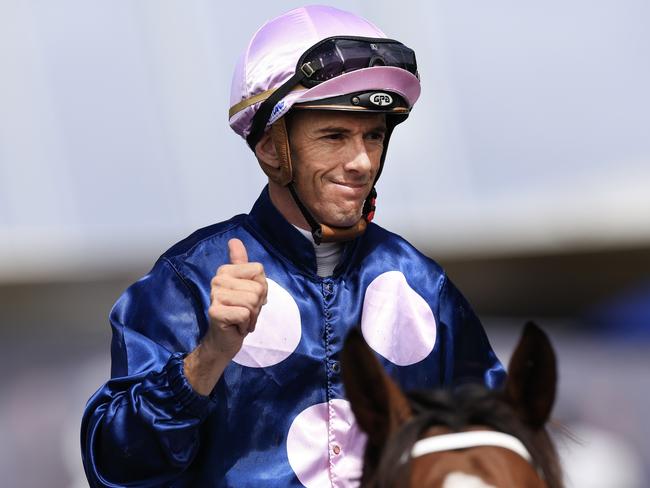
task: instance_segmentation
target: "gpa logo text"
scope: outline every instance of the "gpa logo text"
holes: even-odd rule
[[[377,106],[385,107],[390,105],[394,102],[390,94],[379,92],[377,93],[373,93],[370,97],[370,102]]]

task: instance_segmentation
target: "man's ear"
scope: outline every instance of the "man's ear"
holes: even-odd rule
[[[258,160],[263,169],[266,171],[265,166],[267,167],[273,172],[279,168],[281,163],[276,148],[274,141],[271,135],[271,130],[266,130],[258,142],[255,147],[255,153]]]
[[[255,147],[255,154],[262,169],[267,176],[274,182],[281,186],[285,186],[293,180],[292,167],[287,128],[284,116],[279,119],[279,120],[272,124],[269,130],[265,132]]]

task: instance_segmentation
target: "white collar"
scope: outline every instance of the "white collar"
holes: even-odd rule
[[[317,274],[321,277],[331,276],[337,264],[339,263],[342,252],[342,244],[338,242],[327,242],[316,245],[311,232],[300,228],[294,225],[294,226],[306,239],[310,241],[314,248],[317,264]]]

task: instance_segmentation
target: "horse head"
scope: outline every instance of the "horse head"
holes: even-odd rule
[[[557,377],[555,353],[545,333],[534,324],[528,323],[510,360],[507,379],[500,390],[491,390],[478,383],[439,390],[404,393],[386,373],[372,350],[368,347],[359,331],[353,331],[348,337],[342,353],[342,374],[347,395],[359,426],[368,435],[361,486],[377,488],[415,487],[428,488],[474,487],[478,488],[535,487],[562,488],[562,483],[557,454],[546,429],[555,398]]]

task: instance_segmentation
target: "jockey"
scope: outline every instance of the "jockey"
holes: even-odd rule
[[[406,119],[421,91],[414,51],[356,15],[330,7],[310,6],[296,9],[266,23],[254,35],[236,67],[231,90],[230,125],[248,144],[269,180],[250,212],[199,230],[164,253],[147,275],[127,289],[109,315],[113,335],[111,378],[88,400],[81,431],[84,467],[91,486],[311,487],[354,486],[358,483],[365,440],[356,425],[342,385],[338,356],[347,332],[357,326],[393,378],[406,390],[478,381],[495,388],[505,375],[474,312],[440,267],[400,237],[371,222],[375,205],[375,186],[384,164],[388,142],[395,126]]]
[[[277,154],[277,165],[260,164],[272,183],[288,189],[309,228],[316,243],[348,240],[362,233],[373,214],[376,192],[374,185],[381,172],[390,136],[395,125],[405,120],[420,94],[420,84],[414,52],[400,42],[388,39],[384,33],[364,19],[335,9],[320,7],[310,7],[268,22],[253,38],[239,61],[234,74],[231,94],[230,125],[257,153],[257,145],[270,139]],[[379,168],[374,178],[371,192],[367,196],[362,215],[353,226],[333,228],[317,221],[308,207],[303,204],[293,179],[291,154],[285,114],[298,110],[336,111],[359,114],[385,114],[385,130]]]

